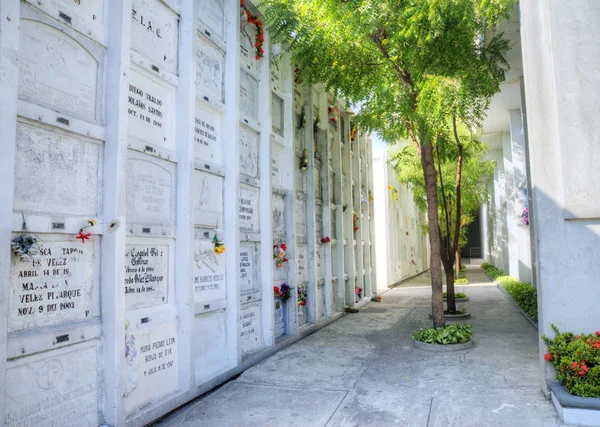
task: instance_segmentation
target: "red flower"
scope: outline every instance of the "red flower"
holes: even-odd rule
[[[571,365],[571,369],[574,370],[580,369],[579,368],[579,364],[577,362],[573,362]]]
[[[595,332],[596,335],[600,337],[600,330],[599,330]]]
[[[83,229],[80,229],[79,233],[76,237],[76,239],[80,239],[82,240],[82,244],[85,243],[85,240],[90,239],[91,233],[85,233],[84,234]]]
[[[282,243],[279,245],[280,247],[283,251],[287,251],[287,245],[284,243]]]
[[[260,58],[259,54],[258,56],[257,54],[255,57],[256,60],[259,60]]]
[[[544,356],[544,359],[547,361],[551,361],[552,359],[552,355],[550,353],[546,353]]]

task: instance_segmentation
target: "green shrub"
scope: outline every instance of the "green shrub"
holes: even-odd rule
[[[460,266],[460,272],[464,272],[466,271],[466,267],[465,265],[461,263]]]
[[[572,332],[560,333],[556,325],[551,325],[556,334],[553,340],[543,335],[542,338],[548,347],[548,351],[543,358],[554,366],[556,373],[556,379],[563,384],[569,393],[579,396],[600,398],[600,331],[596,331],[595,334],[583,334],[575,336]]]
[[[518,306],[534,321],[537,322],[538,318],[537,297],[537,291],[535,287],[534,288],[530,282],[521,282],[513,278],[508,277],[510,279],[501,284],[511,297],[513,297]]]
[[[464,293],[459,292],[455,293],[455,298],[459,298],[462,299],[467,298],[467,295]],[[447,298],[447,292],[443,292],[443,298]]]
[[[469,282],[467,278],[464,278],[462,277],[458,279],[455,279],[454,283],[458,285],[463,284],[468,284]]]
[[[422,328],[414,332],[410,339],[431,344],[441,344],[445,345],[450,344],[458,344],[470,341],[472,334],[472,326],[470,325],[451,324],[443,328]]]

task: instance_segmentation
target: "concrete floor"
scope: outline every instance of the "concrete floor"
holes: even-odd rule
[[[468,323],[473,324],[475,347],[470,350],[449,354],[435,354],[414,349],[409,337],[415,329],[432,326],[427,316],[430,311],[430,290],[427,273],[383,294],[383,303],[370,303],[358,313],[349,315],[305,339],[277,353],[214,392],[187,405],[158,422],[158,426],[377,426],[555,426],[560,424],[553,407],[541,392],[538,365],[537,331],[483,273],[477,265],[468,266],[469,284],[456,289],[469,295],[470,301],[464,304],[472,315]]]

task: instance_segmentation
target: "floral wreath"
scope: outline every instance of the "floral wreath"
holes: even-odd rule
[[[251,13],[246,6],[244,0],[240,0],[240,13],[242,17],[245,16],[248,23],[256,25],[256,31],[254,47],[255,47],[255,59],[258,60],[264,57],[264,50],[262,46],[264,42],[264,35],[263,24],[259,17]]]
[[[280,298],[284,301],[286,301],[291,298],[291,287],[286,283],[284,283],[280,286],[282,287],[274,286],[274,297],[276,297]]]
[[[283,267],[284,263],[288,262],[289,261],[287,257],[286,256],[287,245],[284,243],[280,243],[273,246],[273,259],[275,259],[276,267],[278,268]]]

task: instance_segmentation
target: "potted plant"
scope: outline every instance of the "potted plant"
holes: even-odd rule
[[[472,334],[472,325],[452,324],[441,328],[422,328],[414,332],[411,337],[414,342],[414,347],[423,350],[441,352],[447,352],[465,350],[473,347]]]

